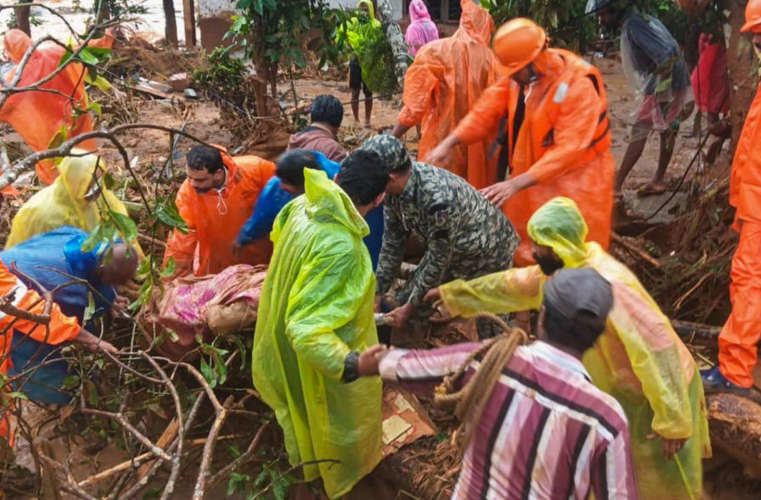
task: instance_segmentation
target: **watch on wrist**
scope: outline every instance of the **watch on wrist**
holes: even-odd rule
[[[348,383],[355,381],[359,378],[359,352],[353,351],[346,356],[344,365],[344,369],[342,379],[343,382]]]

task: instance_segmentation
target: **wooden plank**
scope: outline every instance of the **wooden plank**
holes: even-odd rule
[[[194,4],[194,0],[183,0],[183,13],[184,21],[185,43],[185,47],[192,47],[196,45],[196,32]]]

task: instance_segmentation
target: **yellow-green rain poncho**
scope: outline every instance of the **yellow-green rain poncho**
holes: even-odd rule
[[[669,321],[632,272],[593,242],[586,242],[587,226],[575,203],[568,198],[556,197],[535,212],[528,222],[527,231],[533,242],[552,248],[567,268],[592,267],[613,284],[614,306],[609,316],[606,330],[592,349],[585,354],[583,361],[595,385],[615,397],[623,407],[629,421],[639,495],[642,499],[700,499],[702,494],[702,458],[711,456],[711,450],[702,381],[693,358],[672,328]],[[537,265],[488,275],[468,282],[458,280],[440,287],[443,302],[452,315],[471,316],[480,311],[502,314],[527,310],[537,310],[541,307],[543,284],[547,278]],[[660,438],[647,439],[653,432],[668,439],[688,439],[677,460],[668,460],[663,456]]]
[[[101,221],[101,211],[108,207],[112,212],[128,215],[125,206],[112,192],[105,188],[95,201],[87,201],[85,197],[90,189],[97,162],[97,155],[74,149],[71,154],[81,154],[85,156],[73,156],[63,158],[58,166],[59,175],[51,185],[44,188],[29,199],[21,208],[12,221],[11,230],[6,243],[6,248],[12,247],[36,235],[67,225],[91,232]],[[97,168],[105,170],[106,166],[102,158]]]
[[[290,463],[294,466],[315,461],[326,461],[303,466],[304,478],[309,481],[321,476],[327,493],[332,499],[345,494],[380,462],[382,442],[381,383],[379,377],[365,377],[348,384],[341,382],[346,357],[352,351],[361,352],[378,342],[373,313],[375,282],[370,257],[362,238],[369,233],[368,226],[345,193],[321,171],[305,169],[305,194],[286,205],[277,216],[271,236],[274,251],[260,300],[253,348],[252,367],[253,381],[262,398],[274,411],[283,432]]]

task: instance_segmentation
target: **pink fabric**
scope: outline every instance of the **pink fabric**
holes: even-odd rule
[[[181,357],[196,347],[196,335],[208,340],[211,336],[211,331],[208,325],[207,312],[211,306],[230,305],[238,301],[245,301],[255,310],[258,306],[259,298],[268,266],[240,264],[225,269],[218,274],[199,277],[179,278],[165,284],[163,294],[156,290],[141,319],[142,326],[150,341],[168,330],[176,334],[176,339],[167,338],[158,348],[159,352],[176,359]]]
[[[430,15],[423,0],[412,0],[409,6],[409,10],[410,24],[405,34],[405,40],[408,46],[410,55],[415,56],[419,49],[428,42],[439,39],[439,35],[437,26],[431,19]]]
[[[727,67],[726,50],[722,43],[713,42],[713,36],[706,33],[701,33],[699,43],[699,61],[691,76],[693,90],[697,107],[702,112],[727,114],[729,105],[729,91]]]

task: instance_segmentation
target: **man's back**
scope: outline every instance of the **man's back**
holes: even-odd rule
[[[627,423],[623,410],[615,400],[592,385],[580,361],[547,343],[539,341],[518,348],[495,385],[472,435],[472,440],[465,452],[462,469],[453,495],[455,499],[499,498],[504,499],[533,498],[587,498],[592,491],[597,498],[636,498]],[[432,351],[393,351],[381,363],[382,376],[419,389],[422,381],[430,383],[456,369],[481,344],[461,344]],[[468,381],[480,364],[475,360],[467,370],[462,385]]]

